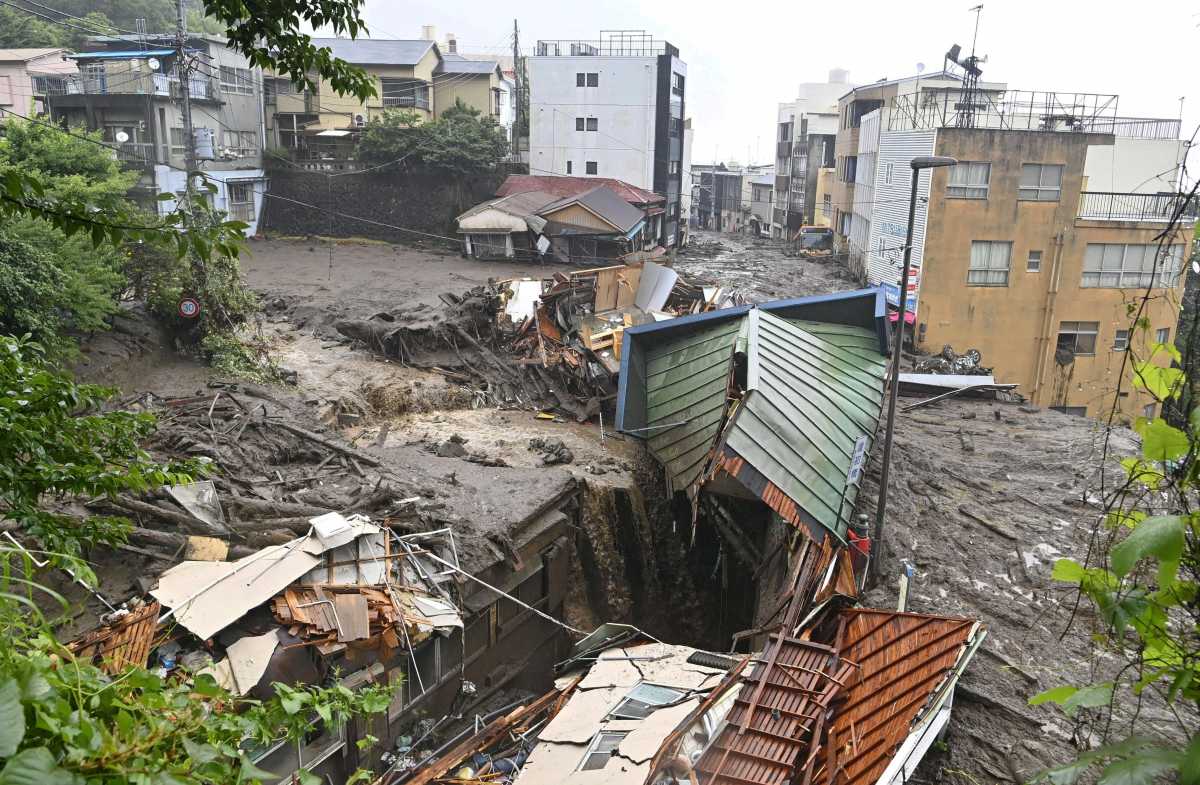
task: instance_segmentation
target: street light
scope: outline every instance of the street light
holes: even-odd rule
[[[954,158],[943,156],[921,156],[913,159],[910,164],[912,170],[910,200],[907,231],[903,257],[903,267],[898,297],[897,323],[893,338],[891,374],[886,432],[873,546],[874,556],[870,562],[872,575],[877,577],[882,549],[889,472],[893,439],[895,412],[898,394],[903,331],[906,320],[907,292],[914,229],[918,182],[922,170],[956,165],[958,161]]]

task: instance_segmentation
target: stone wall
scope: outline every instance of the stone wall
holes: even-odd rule
[[[338,173],[334,176],[304,170],[276,169],[270,172],[269,196],[265,201],[261,223],[264,233],[286,236],[308,236],[361,237],[392,242],[410,242],[429,234],[455,238],[455,217],[473,205],[493,197],[504,176],[499,174],[467,179],[398,172]],[[402,231],[392,227],[401,227],[412,231]]]

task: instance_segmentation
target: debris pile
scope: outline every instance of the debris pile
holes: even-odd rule
[[[340,333],[405,364],[431,370],[477,390],[479,402],[498,407],[555,410],[582,422],[595,417],[615,399],[624,331],[629,327],[740,304],[740,295],[730,288],[683,280],[673,269],[649,261],[633,264],[555,273],[550,278],[495,281],[462,294],[442,294],[446,308],[441,315],[401,311],[377,314],[368,320],[342,320],[335,325]]]
[[[988,376],[992,375],[992,369],[981,365],[982,357],[980,352],[976,349],[969,349],[961,355],[957,354],[950,345],[946,345],[939,354],[920,358],[914,362],[914,372],[928,374],[955,375],[971,375]]]

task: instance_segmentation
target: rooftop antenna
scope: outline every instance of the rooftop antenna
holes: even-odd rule
[[[965,58],[961,58],[961,47],[955,43],[945,55],[946,61],[952,62],[964,70],[960,102],[955,107],[958,127],[969,128],[974,127],[975,115],[978,108],[977,98],[979,90],[978,81],[981,71],[979,64],[986,61],[986,57],[978,56],[975,51],[981,13],[983,4],[968,9],[976,15],[971,54]]]

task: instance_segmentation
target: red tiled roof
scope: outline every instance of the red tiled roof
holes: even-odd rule
[[[623,181],[611,178],[531,175],[509,175],[495,194],[500,197],[531,191],[543,191],[562,198],[573,197],[602,185],[611,189],[631,204],[641,204],[665,202],[665,197],[633,186]]]

